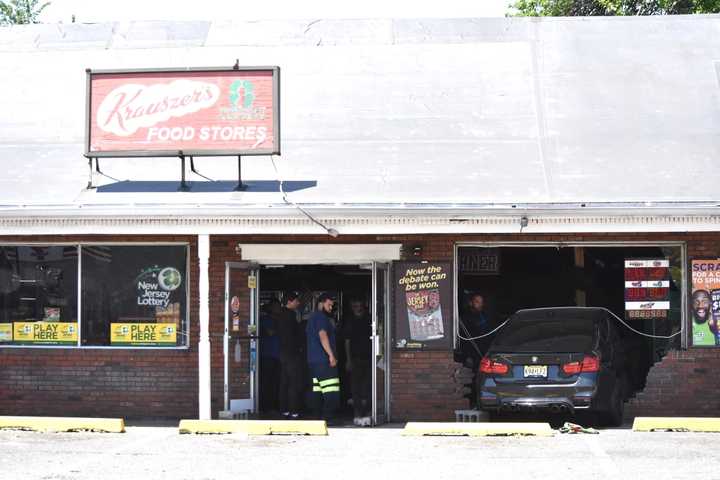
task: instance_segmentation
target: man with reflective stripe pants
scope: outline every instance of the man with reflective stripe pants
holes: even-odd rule
[[[328,293],[322,293],[318,299],[318,308],[309,318],[306,331],[307,337],[307,357],[310,373],[313,383],[313,408],[315,416],[320,417],[332,424],[340,402],[340,382],[337,368],[336,347],[336,329],[331,315],[335,300]]]

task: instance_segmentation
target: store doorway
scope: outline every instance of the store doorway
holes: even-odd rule
[[[257,411],[258,390],[257,385],[257,356],[258,346],[257,323],[257,308],[258,300],[257,289],[258,269],[241,262],[225,262],[225,272],[223,353],[223,397],[224,412],[243,415]]]
[[[685,253],[682,245],[571,245],[544,246],[512,245],[487,246],[459,245],[457,249],[457,296],[459,333],[465,328],[463,320],[472,316],[471,297],[481,295],[485,315],[495,327],[519,309],[570,306],[606,308],[615,315],[623,336],[623,346],[632,357],[631,366],[624,376],[626,380],[625,399],[629,399],[644,388],[649,369],[664,357],[671,348],[678,348],[682,339],[680,334],[685,301],[682,294],[685,282]],[[462,361],[486,349],[492,341],[492,337],[474,342],[479,348],[459,339],[456,360]],[[622,322],[647,335],[643,336],[624,326]],[[468,400],[474,401],[471,393]],[[674,335],[671,339],[661,338]]]
[[[378,425],[389,420],[389,362],[386,358],[389,322],[387,318],[389,297],[389,265],[384,263],[374,262],[360,265],[315,264],[305,265],[245,265],[228,263],[226,276],[225,395],[226,411],[245,411],[258,418],[282,418],[280,387],[281,369],[279,358],[278,318],[277,309],[287,304],[288,294],[298,293],[302,302],[295,315],[304,340],[304,324],[317,307],[320,293],[330,293],[336,300],[332,316],[337,328],[336,343],[340,381],[340,404],[339,417],[350,425],[360,417],[365,419],[366,425]],[[309,374],[304,364],[299,370],[303,372],[302,418],[311,418],[310,399],[312,388]],[[243,310],[249,311],[249,315],[242,315]]]

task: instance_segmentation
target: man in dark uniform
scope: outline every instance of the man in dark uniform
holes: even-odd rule
[[[301,303],[299,293],[295,291],[285,293],[285,303],[276,326],[279,339],[280,361],[280,370],[281,368],[279,395],[279,407],[284,419],[298,419],[302,405],[302,397],[305,383],[304,370],[305,359],[303,355],[304,351],[305,336],[300,324],[297,311]]]
[[[371,387],[371,358],[372,354],[371,343],[372,327],[370,318],[367,314],[367,310],[363,301],[359,299],[352,299],[351,304],[352,316],[342,330],[345,339],[346,357],[346,369],[351,375],[352,395],[354,415],[354,424],[358,426],[371,426],[371,421],[369,414]]]
[[[468,307],[465,313],[461,316],[460,333],[463,338],[473,338],[484,334],[488,332],[490,328],[489,322],[484,312],[484,297],[478,293],[473,293],[468,300]],[[477,367],[482,356],[486,351],[489,345],[489,340],[487,336],[486,338],[471,340],[460,340],[461,349],[466,357],[465,363],[469,367]]]
[[[307,360],[313,384],[313,401],[314,413],[327,421],[332,422],[340,403],[340,382],[337,368],[336,329],[331,315],[335,301],[328,293],[322,293],[318,299],[318,308],[309,318],[306,330],[307,346]]]
[[[484,297],[479,293],[472,293],[468,299],[467,309],[460,319],[459,332],[462,337],[467,338],[472,338],[486,334],[491,330],[489,322],[484,312]],[[473,377],[470,386],[469,400],[473,406],[476,398],[476,378],[479,367],[480,361],[488,349],[491,339],[489,336],[481,339],[467,340],[460,339],[459,344],[464,366],[471,369]]]
[[[260,355],[261,359],[260,364],[261,373],[260,396],[261,411],[265,414],[272,414],[277,411],[278,405],[278,388],[280,376],[279,345],[276,326],[282,310],[280,303],[276,298],[272,298],[268,303],[264,305],[259,324],[260,330]]]

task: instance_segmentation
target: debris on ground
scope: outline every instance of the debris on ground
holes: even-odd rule
[[[575,434],[580,433],[595,434],[599,434],[600,432],[593,428],[589,427],[585,427],[569,422],[565,422],[563,426],[559,429],[559,433],[564,433]]]

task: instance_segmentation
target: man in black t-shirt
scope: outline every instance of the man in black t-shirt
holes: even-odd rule
[[[279,398],[280,410],[285,419],[298,419],[301,410],[305,381],[304,369],[305,365],[304,353],[305,334],[298,317],[298,309],[301,305],[300,294],[294,290],[285,294],[285,303],[276,328],[279,339],[281,372]]]
[[[491,330],[490,323],[484,311],[485,303],[483,295],[479,293],[473,293],[468,297],[467,310],[461,314],[460,332],[462,337],[467,338],[473,338],[484,335]],[[476,371],[482,357],[486,352],[489,347],[490,341],[490,337],[486,337],[473,340],[460,340],[459,343],[460,348],[465,356],[465,364]]]
[[[364,302],[358,299],[352,299],[351,304],[352,314],[344,327],[343,334],[345,339],[346,357],[346,369],[351,375],[352,394],[354,414],[354,424],[360,426],[371,426],[370,411],[372,352],[371,345],[372,325],[365,306]]]
[[[466,338],[473,338],[473,340],[467,340],[459,339],[458,343],[460,358],[464,366],[470,369],[472,373],[472,380],[470,384],[465,386],[469,387],[470,392],[467,396],[470,402],[470,407],[475,407],[477,397],[476,392],[477,387],[476,382],[480,361],[488,349],[491,341],[491,337],[475,338],[487,334],[492,328],[488,319],[484,312],[485,300],[482,294],[475,292],[468,297],[467,308],[461,315],[459,329],[460,336]]]

